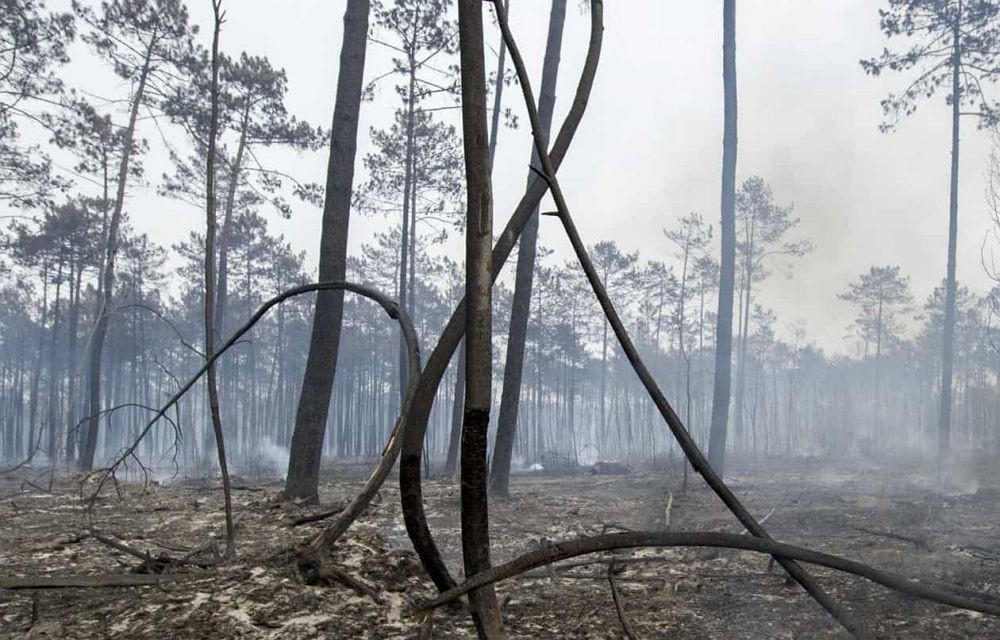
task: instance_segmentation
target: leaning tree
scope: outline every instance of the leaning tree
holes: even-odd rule
[[[116,193],[110,210],[100,287],[101,293],[100,306],[90,342],[89,365],[89,419],[80,453],[79,466],[83,469],[92,469],[97,443],[101,397],[101,360],[109,323],[111,301],[114,288],[116,258],[119,250],[119,231],[125,211],[125,198],[140,110],[144,107],[153,107],[176,77],[170,69],[190,55],[192,30],[185,5],[179,0],[116,0],[102,4],[100,12],[74,2],[74,9],[89,29],[83,38],[122,79],[133,83],[129,99],[129,111],[116,178]]]

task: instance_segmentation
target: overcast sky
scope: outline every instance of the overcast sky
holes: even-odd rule
[[[850,306],[836,298],[850,280],[874,264],[897,264],[910,276],[918,303],[945,277],[950,133],[949,113],[940,96],[925,104],[893,134],[879,133],[880,98],[903,85],[906,78],[890,75],[875,79],[864,75],[857,60],[878,53],[885,43],[879,31],[876,0],[777,2],[765,0],[739,0],[737,32],[739,107],[738,180],[758,174],[771,183],[778,204],[793,204],[801,222],[796,237],[809,239],[816,247],[787,275],[776,273],[760,288],[759,302],[776,311],[785,336],[792,324],[804,324],[809,337],[828,350],[850,352],[847,327],[853,316]],[[590,106],[560,176],[582,235],[589,244],[609,238],[647,258],[667,259],[673,249],[659,231],[690,211],[700,212],[717,227],[722,147],[721,0],[696,1],[630,0],[605,3],[605,48]],[[289,109],[300,118],[328,127],[332,116],[345,1],[323,0],[229,0],[221,42],[224,52],[263,54],[289,74]],[[963,136],[958,279],[981,291],[990,285],[980,266],[980,246],[988,226],[984,174],[990,147],[989,136],[967,119]],[[128,204],[133,225],[167,246],[204,225],[202,212],[158,199],[149,191],[136,193]],[[530,147],[529,129],[501,131],[495,174],[496,225],[501,228],[523,190]],[[576,9],[579,0],[570,0],[555,121],[560,121],[575,86],[586,48],[589,17]],[[537,85],[548,18],[547,2],[511,0],[511,21]],[[273,227],[316,262],[320,211],[301,204],[289,221],[274,220]],[[359,160],[368,149],[367,128],[386,125],[397,102],[387,83],[374,102],[363,106]],[[284,154],[277,159],[289,173],[322,183],[326,151],[307,155]],[[355,250],[386,221],[354,216],[349,245]],[[542,219],[541,242],[571,257],[557,220]],[[188,2],[205,44],[209,45],[210,0]],[[365,74],[369,79],[388,70],[388,53],[372,45]],[[76,62],[71,82],[97,82],[91,74],[108,74],[88,62]],[[522,112],[517,88],[505,94],[505,103]],[[158,178],[164,168],[153,166],[149,177]],[[495,44],[498,35],[491,26],[488,36]]]

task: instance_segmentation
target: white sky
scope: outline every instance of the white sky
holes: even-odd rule
[[[739,91],[739,180],[759,174],[770,183],[779,204],[793,203],[801,222],[799,236],[811,240],[816,250],[797,262],[791,279],[777,272],[760,290],[759,303],[776,310],[782,328],[803,322],[810,338],[830,351],[849,351],[850,306],[836,298],[850,280],[874,264],[899,264],[910,277],[919,303],[945,275],[951,123],[941,95],[924,105],[892,135],[879,133],[880,98],[902,86],[906,78],[890,75],[872,79],[862,72],[857,60],[878,53],[885,44],[877,26],[878,1],[784,2],[742,0],[738,1],[737,56]],[[698,2],[630,0],[605,2],[605,48],[590,106],[560,176],[582,235],[588,243],[613,238],[626,251],[639,250],[644,258],[667,259],[673,250],[659,230],[694,210],[718,226],[722,135],[721,0]],[[313,0],[229,0],[220,46],[231,55],[244,50],[267,57],[288,72],[290,112],[328,128],[332,115],[345,1]],[[989,285],[980,265],[980,246],[988,225],[984,177],[990,137],[970,120],[964,122],[958,262],[959,281],[981,290]],[[204,224],[202,212],[157,198],[151,190],[134,194],[128,204],[133,225],[167,247]],[[501,131],[495,174],[496,224],[500,229],[523,190],[531,136],[522,117],[522,129]],[[511,0],[511,21],[537,85],[547,26],[548,2]],[[586,45],[590,18],[575,9],[579,0],[570,0],[556,115],[559,123],[576,84]],[[291,221],[273,220],[273,228],[309,254],[310,269],[315,265],[321,211],[298,204]],[[358,180],[369,126],[385,126],[397,101],[386,83],[375,103],[363,105]],[[326,150],[317,154],[271,156],[289,173],[323,183]],[[124,93],[94,61],[71,65],[70,83]],[[568,259],[571,255],[557,221],[543,218],[540,241]],[[354,216],[349,244],[355,251],[385,220]],[[192,16],[203,27],[202,40],[209,45],[210,0],[188,0]],[[372,46],[365,77],[372,78],[388,69],[388,53]],[[518,87],[505,93],[505,103],[522,112]],[[147,175],[156,181],[165,169],[153,156]],[[158,134],[150,127],[142,133],[155,144]]]

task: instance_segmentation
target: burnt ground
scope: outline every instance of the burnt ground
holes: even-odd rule
[[[157,586],[0,592],[0,638],[413,638],[423,618],[412,613],[413,605],[434,593],[409,547],[402,525],[395,480],[382,489],[381,498],[333,550],[335,565],[382,593],[377,601],[338,583],[306,587],[291,564],[289,549],[319,529],[319,524],[291,528],[288,521],[311,510],[277,503],[278,480],[238,478],[234,501],[240,518],[238,560],[212,569],[174,568],[175,579]],[[1000,595],[1000,469],[995,460],[965,460],[942,482],[917,462],[893,465],[800,458],[734,463],[730,484],[776,539],[838,554],[909,576],[955,584]],[[141,562],[83,534],[91,526],[134,547],[178,557],[222,532],[221,491],[207,480],[185,479],[149,487],[143,496],[134,485],[123,503],[110,491],[87,512],[80,503],[80,478],[57,471],[54,478],[25,469],[0,477],[0,576],[127,574]],[[639,638],[846,638],[825,613],[762,556],[747,552],[682,549],[652,549],[617,553],[615,557],[658,556],[662,561],[629,564],[617,578],[626,614]],[[609,528],[741,531],[722,505],[695,476],[684,492],[679,468],[618,475],[520,475],[513,479],[511,499],[491,502],[494,561],[502,561],[552,540],[600,533]],[[541,571],[499,584],[508,634],[512,638],[621,638],[622,634],[610,594],[605,563],[560,570],[558,577]],[[814,569],[824,587],[883,638],[1000,638],[1000,619],[917,601],[848,575]],[[460,573],[457,482],[436,478],[425,485],[427,511],[436,539],[455,573]],[[442,610],[434,616],[433,638],[475,637],[466,613]],[[360,481],[330,481],[322,487],[323,503],[332,505],[352,497]],[[665,510],[671,494],[670,524],[665,523]]]

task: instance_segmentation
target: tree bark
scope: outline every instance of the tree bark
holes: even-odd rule
[[[509,490],[509,477],[516,430],[523,373],[525,347],[531,300],[539,220],[539,213],[537,205],[520,238],[502,390],[490,483],[491,494],[507,497]],[[555,101],[555,94],[566,11],[566,0],[552,0],[546,49],[543,66],[539,110],[543,138],[548,146]],[[538,166],[537,154],[532,146],[531,165]]]
[[[321,281],[343,280],[346,273],[347,244],[351,201],[370,8],[370,0],[348,0],[344,21],[344,39],[342,44],[336,103],[334,111],[320,244],[319,277]],[[343,313],[343,290],[317,292],[309,350],[291,443],[288,474],[283,495],[285,499],[318,500],[319,470],[340,339]]]
[[[712,411],[708,455],[709,463],[721,478],[724,473],[731,386],[733,303],[735,276],[736,235],[735,230],[735,207],[737,148],[737,103],[735,29],[736,11],[735,0],[723,0],[723,50],[724,118],[723,158],[721,201],[721,241],[720,282],[717,317],[715,366]]]
[[[466,250],[466,373],[465,402],[461,443],[461,523],[463,556],[466,575],[474,575],[491,567],[487,487],[487,437],[490,419],[492,378],[492,199],[486,110],[485,59],[481,0],[458,0],[462,101],[462,121],[467,197]],[[500,612],[494,589],[490,586],[472,592],[470,596],[473,618],[480,638],[502,638]]]
[[[943,459],[950,449],[951,429],[952,389],[954,338],[956,318],[956,263],[958,216],[959,152],[960,145],[961,61],[961,33],[960,26],[963,1],[959,0],[953,31],[952,92],[952,137],[950,191],[949,227],[943,342],[942,373],[939,427],[939,456]]]

